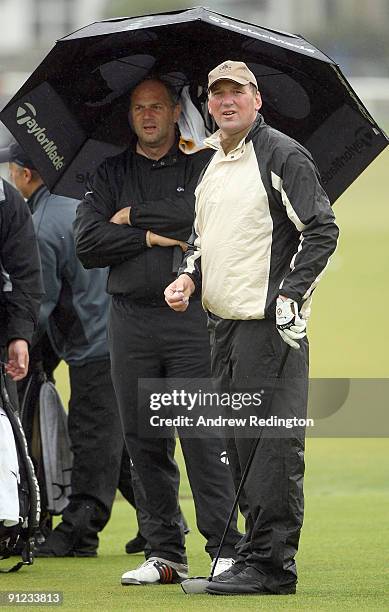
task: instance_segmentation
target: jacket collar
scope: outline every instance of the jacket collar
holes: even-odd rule
[[[258,134],[259,130],[263,128],[266,124],[263,117],[260,113],[258,113],[250,131],[246,137],[245,141],[246,143],[252,140],[254,136]]]
[[[27,199],[27,203],[30,209],[31,213],[34,213],[36,210],[43,195],[50,195],[50,193],[46,185],[42,184],[37,188],[31,196]]]
[[[131,145],[130,149],[133,155],[136,155],[151,164],[151,168],[171,166],[177,163],[178,156],[183,154],[179,147],[179,141],[177,137],[177,139],[169,151],[163,157],[158,160],[154,160],[152,159],[137,153],[136,148],[136,141]]]

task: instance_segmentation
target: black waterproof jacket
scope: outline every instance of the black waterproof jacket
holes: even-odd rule
[[[97,171],[91,188],[78,208],[74,227],[75,231],[77,255],[86,268],[111,266],[108,281],[108,293],[116,295],[126,295],[130,300],[152,304],[164,303],[163,292],[167,284],[174,280],[182,254],[180,247],[158,247],[148,248],[146,242],[147,229],[164,236],[185,241],[189,238],[194,217],[194,191],[202,169],[213,154],[209,149],[190,155],[183,154],[175,144],[166,156],[157,161],[149,159],[129,149],[117,156],[107,159]],[[132,227],[108,222],[115,212],[130,205]]]
[[[12,339],[23,339],[30,343],[37,324],[41,297],[43,292],[39,254],[30,212],[27,205],[14,187],[0,178],[0,346],[7,346]]]

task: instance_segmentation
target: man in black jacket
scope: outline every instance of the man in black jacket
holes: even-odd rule
[[[209,344],[204,314],[198,297],[191,305],[189,326],[177,319],[163,301],[163,287],[174,277],[190,234],[194,211],[194,190],[201,170],[210,157],[209,151],[186,156],[181,152],[176,127],[180,109],[169,86],[159,80],[151,79],[138,84],[131,96],[130,119],[137,138],[135,146],[102,164],[96,174],[92,189],[79,207],[75,224],[77,252],[85,267],[110,266],[107,291],[113,296],[109,324],[109,337],[113,380],[120,410],[124,434],[133,465],[133,481],[140,528],[147,540],[146,561],[140,568],[124,573],[121,584],[137,584],[180,581],[187,577],[187,561],[178,505],[178,468],[173,459],[174,441],[173,436],[158,439],[141,437],[138,433],[138,378],[208,378],[210,373]],[[228,468],[221,461],[224,445],[221,439],[194,439],[182,438],[181,443],[194,499],[199,530],[207,540],[206,549],[212,559],[215,555],[233,499],[233,483]],[[232,564],[235,555],[235,545],[240,538],[234,523],[228,534],[217,572]]]
[[[5,369],[10,377],[15,381],[21,380],[27,375],[29,358],[28,348],[31,342],[37,324],[41,297],[43,293],[39,254],[31,215],[22,198],[10,184],[0,178],[0,340],[1,358],[7,360]]]

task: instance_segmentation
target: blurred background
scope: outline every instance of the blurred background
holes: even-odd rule
[[[387,309],[389,294],[387,279],[388,271],[389,206],[386,183],[388,170],[389,154],[387,148],[336,203],[334,208],[341,231],[339,247],[315,296],[310,329],[311,349],[311,375],[318,377],[389,377],[389,362],[382,328],[383,320],[382,309]],[[357,93],[380,126],[389,132],[389,0],[239,0],[207,0],[206,6],[220,13],[271,28],[300,34],[330,56],[337,62]],[[7,102],[51,49],[57,39],[91,22],[105,19],[190,8],[190,0],[54,0],[0,0],[2,32],[0,39],[0,109]],[[0,122],[0,147],[7,145],[12,136]],[[8,168],[0,165],[0,173],[6,178]]]
[[[356,91],[378,123],[389,123],[389,0],[239,0],[209,0],[204,4],[217,12],[267,27],[300,34],[335,60],[349,79]],[[188,0],[55,0],[0,0],[0,13],[3,33],[0,38],[0,109],[5,104],[40,62],[59,38],[91,22],[105,19],[189,8],[199,3]],[[3,128],[0,132],[0,147],[7,143],[9,135]]]

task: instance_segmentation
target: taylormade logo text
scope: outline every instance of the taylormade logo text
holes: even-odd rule
[[[23,105],[18,107],[16,115],[16,120],[19,125],[24,125],[28,134],[34,136],[52,163],[56,170],[58,171],[64,166],[63,162],[64,156],[61,156],[58,151],[57,146],[54,141],[49,139],[46,135],[46,128],[39,125],[35,118],[37,114],[35,107],[30,102],[24,102]]]

